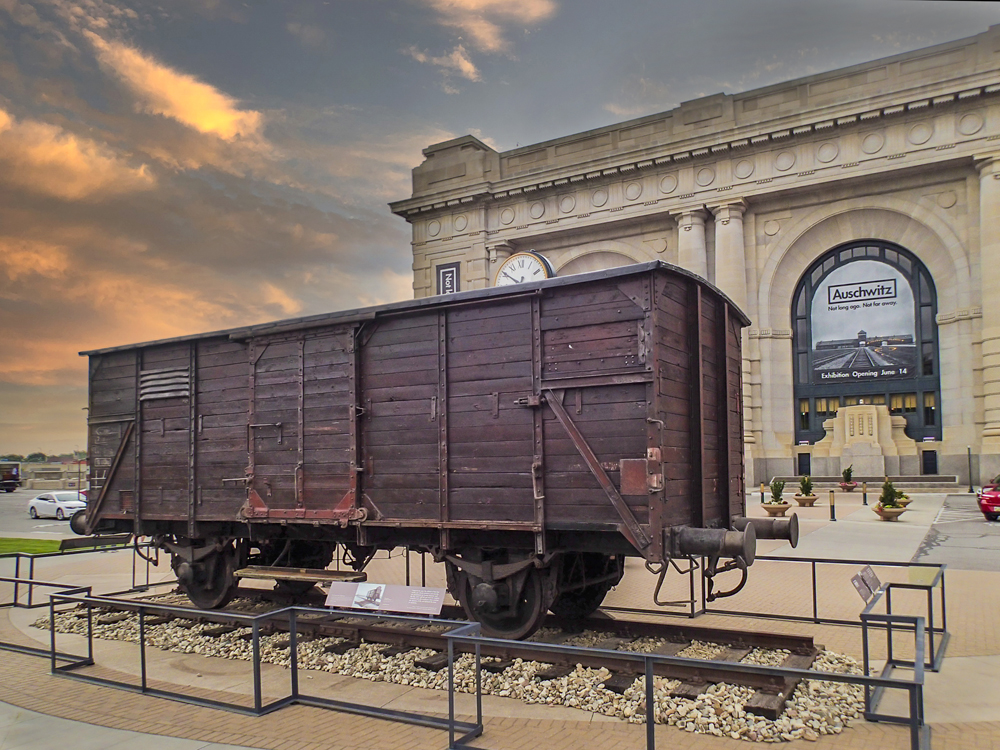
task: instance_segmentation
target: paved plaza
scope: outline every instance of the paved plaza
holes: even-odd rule
[[[863,604],[849,581],[861,561],[947,563],[948,628],[952,636],[941,673],[927,674],[925,708],[934,748],[1000,748],[1000,571],[1000,524],[988,524],[976,510],[972,495],[917,494],[901,522],[881,523],[857,493],[836,495],[837,522],[831,522],[825,495],[817,508],[799,510],[803,536],[796,551],[783,542],[760,541],[757,554],[849,560],[853,562],[818,566],[818,605],[822,616],[856,620]],[[377,748],[383,750],[447,747],[446,732],[297,705],[259,719],[51,676],[47,659],[4,652],[0,662],[0,750],[143,747],[152,750],[216,750],[228,746],[290,750]],[[485,696],[485,733],[473,744],[493,750],[644,747],[645,727],[564,707],[545,707]],[[235,699],[250,693],[248,664],[187,654],[149,650],[151,678],[194,694]],[[746,590],[717,606],[748,611],[808,615],[812,608],[809,564],[760,560],[753,566]],[[329,673],[302,672],[308,692],[342,700],[440,715],[447,712],[446,693],[354,679]],[[97,593],[129,586],[131,555],[118,552],[39,560],[35,575],[41,579],[92,585]],[[861,659],[860,628],[709,614],[697,619],[698,625],[806,634],[835,651]],[[910,747],[906,728],[898,726],[860,722],[840,734],[787,743],[788,747],[900,749]],[[96,673],[128,680],[139,671],[135,644],[95,640]],[[653,577],[631,560],[626,577],[605,603],[616,608],[652,608]],[[0,640],[46,646],[49,634],[29,626],[43,610],[5,609],[0,614]],[[749,748],[746,742],[688,733],[672,727],[656,726],[658,748]],[[375,561],[369,569],[370,581],[403,583],[402,557]],[[266,663],[263,685],[277,693],[287,686],[287,671]],[[882,581],[904,581],[919,577],[912,569],[875,566]],[[428,565],[427,585],[444,585],[438,566]],[[902,695],[886,697],[882,709],[903,711]],[[682,594],[687,582],[675,579],[665,597]],[[748,502],[749,516],[763,515],[756,494]],[[152,580],[169,580],[169,566],[162,561]],[[417,556],[410,561],[414,584],[422,580]],[[472,704],[469,696],[459,696],[458,710],[467,714]],[[83,643],[67,635],[66,648]],[[50,534],[45,528],[26,533]]]

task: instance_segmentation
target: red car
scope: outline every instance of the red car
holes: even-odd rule
[[[981,511],[987,520],[994,522],[1000,520],[1000,484],[990,484],[984,486],[977,494],[977,500]]]

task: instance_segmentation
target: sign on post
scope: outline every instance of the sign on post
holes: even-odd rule
[[[869,564],[856,574],[851,579],[851,581],[860,596],[866,602],[871,598],[873,594],[879,590],[881,586],[881,582]]]

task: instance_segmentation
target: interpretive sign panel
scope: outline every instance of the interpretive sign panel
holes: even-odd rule
[[[872,591],[864,580],[860,574],[855,574],[851,579],[851,581],[858,593],[866,603],[872,595]]]
[[[332,582],[326,601],[326,607],[406,613],[424,615],[439,615],[444,603],[445,589],[369,583]]]

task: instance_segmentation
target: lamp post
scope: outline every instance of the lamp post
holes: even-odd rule
[[[967,446],[968,463],[969,475],[969,493],[972,494],[974,493],[973,482],[972,465],[972,461],[971,446]]]

